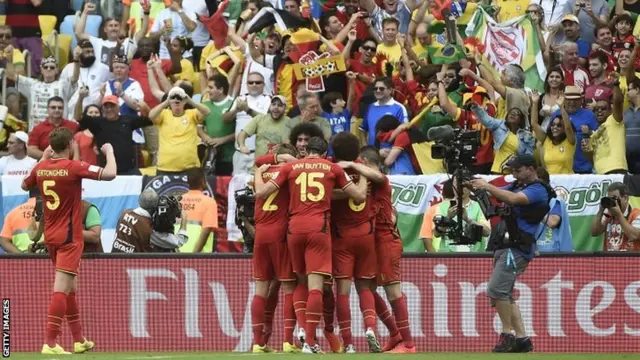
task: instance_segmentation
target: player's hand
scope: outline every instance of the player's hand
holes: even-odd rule
[[[109,143],[105,143],[101,148],[101,152],[106,155],[107,154],[113,154],[113,150],[114,152],[112,145]]]
[[[379,154],[382,158],[386,158],[389,154],[390,153],[390,149],[389,148],[379,149]]]
[[[266,171],[270,168],[271,165],[269,164],[264,164],[258,168],[258,170],[261,174],[262,173]]]
[[[45,160],[51,159],[54,153],[54,152],[51,147],[52,146],[48,146],[44,151],[43,154],[42,159]]]

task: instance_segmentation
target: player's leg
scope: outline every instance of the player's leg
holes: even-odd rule
[[[274,351],[268,346],[268,342],[272,333],[272,328],[275,310],[278,304],[279,298],[280,286],[280,282],[277,280],[272,280],[269,289],[267,299],[264,316],[264,323],[263,342],[265,345],[265,351],[270,352]]]
[[[306,309],[308,294],[305,261],[305,253],[306,235],[302,234],[293,234],[289,233],[287,236],[287,244],[291,262],[292,269],[296,277],[297,283],[293,293],[293,305],[298,326],[298,330],[297,337],[301,344],[305,344],[306,335],[305,331],[306,323]]]
[[[330,345],[332,352],[337,353],[342,353],[344,350],[342,343],[334,331],[336,301],[333,289],[333,279],[327,279],[324,284],[323,293],[323,311],[324,329],[323,333],[327,341]]]
[[[337,298],[336,307],[338,323],[340,329],[340,333],[345,347],[345,351],[350,353],[355,352],[354,347],[351,328],[350,292],[351,288],[351,278],[344,277],[336,279],[337,287]]]
[[[258,353],[264,352],[263,331],[264,331],[265,311],[271,280],[274,276],[274,271],[271,259],[271,244],[257,244],[254,246],[253,263],[253,275],[255,282],[255,293],[252,300],[251,307],[252,326],[253,336],[253,344],[252,351]]]
[[[376,312],[379,319],[383,322],[389,333],[389,338],[382,350],[384,352],[388,352],[402,342],[402,338],[400,334],[394,317],[383,297],[377,291],[378,287],[385,284],[385,274],[391,266],[388,254],[385,253],[386,249],[384,246],[385,242],[376,239],[376,255],[377,269],[378,271],[376,281],[370,282],[372,294],[374,299]]]
[[[284,338],[282,350],[285,353],[299,353],[300,349],[294,345],[293,338],[293,333],[296,323],[296,317],[294,309],[294,303],[293,296],[296,286],[296,277],[293,269],[286,239],[284,239],[279,245],[278,267],[277,276],[284,293],[283,312],[283,318]]]
[[[316,330],[322,316],[323,306],[323,288],[325,279],[328,275],[317,273],[311,273],[307,275],[308,289],[308,294],[306,310],[306,324],[305,328],[306,336],[306,342],[310,348],[314,349],[316,342]]]
[[[354,249],[354,273],[356,289],[358,292],[365,330],[365,335],[369,348],[369,352],[377,353],[381,352],[381,347],[377,338],[376,323],[377,318],[375,307],[375,302],[371,288],[372,284],[375,282],[376,272],[376,256],[375,239],[372,233],[366,234],[358,237],[357,248]]]
[[[67,296],[67,301],[66,320],[71,332],[74,344],[74,353],[83,353],[93,349],[95,345],[94,342],[87,340],[83,335],[79,308],[76,297],[77,291],[77,285],[78,279],[76,275],[73,281],[70,292]]]
[[[322,316],[323,306],[323,289],[326,278],[330,278],[332,269],[331,246],[331,238],[328,234],[322,233],[316,233],[314,234],[308,234],[305,249],[305,255],[304,259],[307,272],[307,276],[308,294],[306,312],[306,325],[305,329],[307,337],[304,352],[308,346],[315,354],[322,351],[316,343],[315,335],[318,324]]]

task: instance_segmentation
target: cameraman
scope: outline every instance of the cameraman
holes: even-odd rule
[[[591,236],[599,236],[604,233],[604,240],[603,251],[640,251],[640,209],[633,209],[629,202],[629,192],[627,186],[619,182],[611,184],[608,188],[608,196],[601,199],[600,208],[591,225]]]
[[[536,232],[541,222],[549,211],[549,200],[556,195],[549,186],[538,179],[536,170],[537,165],[533,155],[519,154],[508,163],[516,182],[504,188],[499,188],[482,179],[475,179],[468,182],[474,189],[483,190],[506,205],[498,212],[503,219],[492,231],[487,250],[494,251],[494,269],[485,293],[491,300],[491,304],[496,307],[502,323],[502,332],[498,343],[492,352],[530,352],[533,348],[532,342],[526,335],[519,308],[513,297],[513,290],[517,276],[523,273],[534,256]],[[515,338],[512,333],[515,329]]]
[[[170,252],[174,251],[186,243],[188,239],[186,227],[188,222],[185,214],[181,214],[181,225],[178,234],[174,234],[172,216],[175,221],[175,215],[180,209],[178,201],[173,198],[164,197],[160,198],[153,189],[147,189],[140,194],[138,208],[125,210],[121,215],[116,226],[115,238],[111,252],[116,253]],[[163,211],[159,212],[160,207]]]

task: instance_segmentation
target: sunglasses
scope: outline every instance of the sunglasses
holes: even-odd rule
[[[388,88],[384,87],[375,87],[374,90],[377,91],[381,91],[381,92],[386,90]]]
[[[181,101],[184,99],[180,96],[178,95],[174,95],[170,97],[170,100],[174,100]]]
[[[11,34],[3,33],[4,34],[0,34],[0,39],[11,39],[12,37],[12,35]]]
[[[598,112],[599,111],[605,111],[609,110],[609,106],[596,106],[595,108],[594,106],[594,111]]]
[[[363,46],[363,50],[372,52],[376,52],[377,49],[375,47]]]
[[[248,83],[247,81],[248,85],[259,85],[263,84],[263,81],[248,81]]]
[[[552,123],[551,122],[550,127],[554,127],[561,128],[563,127],[562,123]]]
[[[526,12],[524,13],[529,14],[536,13],[537,15],[538,11],[536,10],[526,10]]]
[[[54,70],[57,68],[54,66],[43,66],[42,68],[45,70]]]

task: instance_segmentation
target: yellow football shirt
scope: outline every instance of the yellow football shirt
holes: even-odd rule
[[[561,143],[557,145],[554,145],[552,140],[548,137],[546,137],[543,146],[543,161],[547,170],[551,175],[560,174],[573,174],[573,164],[576,145],[570,143],[567,138]]]
[[[202,115],[195,109],[186,110],[184,114],[177,117],[173,115],[171,109],[164,109],[160,116],[160,121],[157,125],[158,130],[159,142],[157,168],[162,171],[179,172],[188,169],[200,166],[197,150],[197,146],[200,140],[197,134],[197,127],[203,120]]]
[[[610,171],[617,170],[628,170],[626,157],[625,138],[625,127],[624,122],[617,122],[611,114],[607,119],[591,136],[591,142],[593,149],[593,154],[594,168],[598,174],[604,174]]]
[[[517,153],[519,142],[517,135],[509,131],[508,135],[506,139],[500,148],[495,154],[495,158],[491,170],[493,173],[497,173],[506,174],[510,173],[506,165],[509,159]]]

